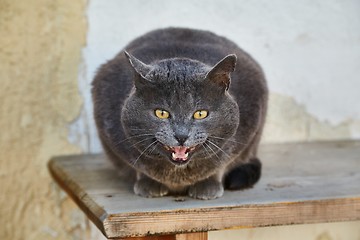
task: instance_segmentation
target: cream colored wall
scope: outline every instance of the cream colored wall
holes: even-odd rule
[[[360,240],[360,222],[342,222],[340,223],[327,223],[303,225],[279,226],[237,230],[220,231],[210,232],[209,236],[209,240]]]
[[[78,68],[81,61],[81,49],[85,44],[87,25],[85,15],[86,2],[82,0],[76,1],[33,0],[29,1],[11,0],[0,0],[0,7],[0,239],[4,240],[9,239],[19,240],[26,239],[46,240],[51,239],[88,239],[88,224],[83,215],[69,198],[54,184],[47,171],[46,164],[51,156],[64,154],[79,153],[80,148],[68,142],[68,126],[79,114],[82,104],[77,85]]]
[[[46,163],[52,156],[100,150],[94,128],[91,124],[91,106],[89,94],[89,85],[92,75],[99,63],[110,57],[138,32],[141,33],[155,26],[159,27],[167,19],[190,26],[196,24],[193,8],[183,9],[176,2],[162,1],[154,1],[157,5],[167,3],[163,7],[165,15],[160,13],[158,18],[148,18],[146,22],[138,21],[138,14],[149,14],[155,5],[144,4],[139,1],[108,1],[90,0],[90,11],[85,0],[76,1],[34,0],[30,1],[10,0],[0,0],[0,171],[0,239],[104,239],[69,198],[56,185],[51,179],[46,168]],[[349,138],[357,137],[360,132],[360,119],[339,114],[343,119],[335,124],[308,111],[308,103],[299,103],[294,96],[272,92],[267,126],[264,137],[264,142]],[[211,239],[268,239],[360,240],[360,222],[351,222],[234,230],[209,233]],[[270,69],[270,81],[278,75],[266,63],[271,56],[275,58],[277,54],[261,55],[261,47],[258,51],[259,41],[252,45],[253,36],[262,32],[249,32],[249,38],[243,38],[265,64],[265,68]],[[216,13],[217,5],[207,5],[208,12]],[[181,9],[176,18],[172,18],[171,9]],[[106,23],[118,26],[114,32],[108,29]],[[244,4],[244,9],[256,11],[256,7]],[[233,32],[232,29],[223,28],[218,25],[215,29]],[[310,39],[302,37],[301,44]],[[276,68],[280,72],[286,72],[286,69]],[[276,7],[280,6],[281,1],[277,1]],[[101,22],[101,16],[108,21]],[[196,4],[192,7],[206,6]],[[99,32],[99,28],[107,31]],[[142,11],[135,12],[135,8]]]

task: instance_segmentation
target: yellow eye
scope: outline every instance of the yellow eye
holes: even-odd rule
[[[200,120],[206,118],[208,115],[208,111],[206,110],[199,110],[195,112],[193,116],[194,118],[195,119]]]
[[[162,119],[166,119],[170,117],[170,116],[169,112],[164,110],[158,109],[155,110],[155,114],[158,118]]]

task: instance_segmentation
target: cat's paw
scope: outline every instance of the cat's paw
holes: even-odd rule
[[[224,189],[222,183],[214,179],[210,178],[205,180],[204,180],[197,183],[189,187],[188,191],[188,195],[193,198],[205,200],[209,200],[218,198],[222,196],[224,192]]]
[[[169,193],[169,189],[164,185],[156,181],[149,178],[143,178],[139,180],[134,184],[134,190],[135,194],[145,197],[151,198],[152,197],[161,197],[166,195]]]

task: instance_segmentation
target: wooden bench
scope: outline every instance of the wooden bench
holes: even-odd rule
[[[360,141],[339,141],[331,142],[266,145],[261,147],[260,156],[263,162],[263,175],[260,181],[254,188],[243,191],[226,191],[222,198],[208,201],[196,200],[185,197],[168,197],[148,199],[134,195],[130,186],[117,173],[110,163],[106,161],[104,155],[85,155],[56,157],[49,162],[49,168],[52,175],[57,182],[71,197],[107,238],[112,239],[136,238],[143,239],[207,239],[207,232],[213,230],[296,224],[360,220]]]

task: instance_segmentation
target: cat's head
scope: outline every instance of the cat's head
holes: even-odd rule
[[[134,70],[134,90],[123,106],[121,118],[123,127],[128,139],[127,143],[138,152],[136,163],[145,157],[155,159],[165,159],[179,166],[185,166],[190,160],[195,162],[197,158],[208,159],[219,164],[220,156],[224,154],[223,145],[235,133],[239,123],[239,113],[237,104],[228,93],[230,82],[230,74],[234,71],[236,63],[236,55],[229,55],[222,59],[214,66],[209,66],[198,61],[182,58],[165,59],[151,64],[146,64],[125,52],[131,66]]]

